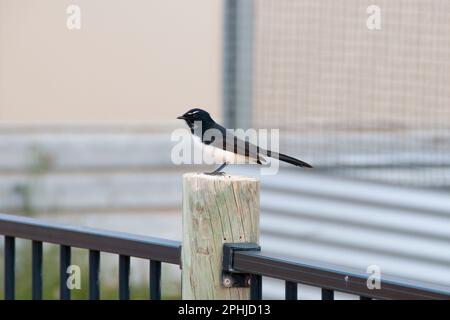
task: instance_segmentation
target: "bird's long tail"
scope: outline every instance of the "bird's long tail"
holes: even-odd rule
[[[283,161],[291,164],[297,166],[302,167],[313,168],[311,165],[305,162],[292,157],[288,156],[284,154],[279,153],[278,155],[278,159],[281,161]]]

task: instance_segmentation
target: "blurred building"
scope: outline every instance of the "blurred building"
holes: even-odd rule
[[[196,0],[187,2],[174,1],[138,0],[131,2],[102,0],[93,2],[86,0],[65,1],[0,0],[0,124],[46,125],[77,124],[127,124],[158,123],[172,120],[189,106],[203,106],[220,115],[220,94],[222,5],[221,1]],[[69,15],[66,11],[69,5],[78,5],[81,13],[81,30],[69,30],[66,25]]]

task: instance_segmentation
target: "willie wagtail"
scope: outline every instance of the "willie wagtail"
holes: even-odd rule
[[[265,158],[266,156],[286,162],[296,166],[311,168],[313,167],[307,163],[289,156],[263,149],[245,140],[240,139],[229,130],[215,122],[211,117],[208,112],[195,107],[176,119],[181,119],[185,121],[191,132],[196,143],[201,143],[202,148],[217,161],[224,162],[221,166],[214,171],[206,174],[214,175],[217,174],[222,174],[221,170],[228,164],[264,164],[268,161]]]

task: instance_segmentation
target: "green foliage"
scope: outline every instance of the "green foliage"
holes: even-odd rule
[[[52,159],[50,154],[41,147],[37,145],[32,145],[29,150],[29,158],[30,160],[27,166],[26,171],[27,175],[29,178],[23,183],[16,185],[14,189],[14,192],[19,195],[22,203],[22,210],[23,214],[30,216],[34,214],[36,210],[33,206],[33,202],[32,201],[36,183],[39,177],[49,172],[52,166]]]
[[[23,184],[16,185],[14,188],[14,192],[19,195],[22,205],[22,210],[23,214],[29,216],[33,215],[35,210],[34,209],[32,205],[32,187],[31,185],[27,183],[23,183]]]
[[[29,153],[30,161],[27,170],[28,173],[32,175],[38,175],[47,173],[51,169],[52,163],[52,158],[50,154],[45,150],[41,147],[37,145],[32,145],[30,149],[30,155]]]

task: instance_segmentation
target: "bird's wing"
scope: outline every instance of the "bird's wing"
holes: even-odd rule
[[[261,155],[261,153],[265,154],[265,150],[261,149],[256,145],[250,142],[246,138],[246,141],[238,137],[229,130],[222,127],[218,126],[212,129],[212,131],[205,134],[204,137],[204,143],[231,152],[247,157],[257,160],[265,160]]]
[[[260,164],[266,164],[266,157],[272,158],[292,164],[296,166],[312,168],[310,164],[295,158],[276,152],[262,148],[248,141],[248,139],[244,140],[236,136],[233,132],[222,127],[216,124],[213,128],[207,130],[203,136],[203,142],[206,144],[249,158]]]

